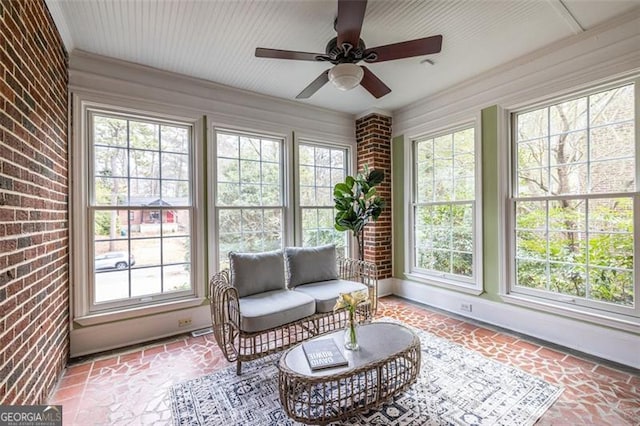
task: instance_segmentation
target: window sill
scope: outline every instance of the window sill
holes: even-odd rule
[[[435,286],[468,294],[479,295],[484,292],[481,286],[479,288],[477,285],[458,282],[444,278],[439,278],[434,276],[414,273],[407,273],[404,274],[406,278],[412,281]]]
[[[507,303],[513,304],[546,312],[561,315],[576,320],[583,320],[598,325],[635,333],[640,333],[640,319],[633,317],[612,313],[606,313],[589,308],[574,306],[568,306],[564,303],[517,294],[502,294],[501,298]]]
[[[74,318],[74,322],[82,326],[89,326],[140,317],[176,310],[200,306],[205,299],[201,297],[192,297],[192,298],[166,302],[156,304],[147,306],[124,309],[98,313],[92,313]]]

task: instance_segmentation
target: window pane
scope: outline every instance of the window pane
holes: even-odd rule
[[[632,159],[634,155],[634,127],[633,122],[625,122],[627,123],[616,124],[592,129],[590,133],[591,147],[591,161],[608,159],[623,158],[628,158]]]
[[[544,109],[539,110],[517,115],[517,141],[526,141],[548,136],[548,111]]]
[[[237,135],[233,135],[221,133],[217,133],[217,154],[218,158],[224,157],[227,158],[239,158],[239,138]]]
[[[587,98],[580,98],[551,106],[549,110],[550,118],[550,134],[555,135],[572,131],[585,129],[587,126]]]
[[[333,195],[333,189],[336,184],[344,182],[346,174],[346,150],[301,143],[298,152],[300,160],[299,169],[299,180],[298,191],[300,202],[302,222],[302,246],[314,246],[326,244],[335,244],[339,253],[343,255],[347,252],[348,233],[335,230],[334,225],[334,219],[335,213]]]
[[[93,131],[94,143],[96,146],[101,145],[115,147],[128,147],[128,124],[126,120],[112,117],[100,116],[93,116]]]
[[[276,140],[268,140],[262,139],[262,160],[265,162],[280,163],[280,152],[281,142]]]
[[[587,164],[567,164],[560,166],[550,168],[551,182],[551,186],[550,190],[552,195],[584,194],[588,191],[587,168]]]
[[[522,169],[518,171],[518,180],[517,185],[518,191],[518,196],[522,197],[533,196],[544,196],[548,194],[549,188],[549,169],[545,168],[539,168],[535,169]]]
[[[162,177],[165,179],[169,179],[188,180],[189,176],[187,175],[188,167],[188,155],[163,153],[161,158],[162,172]]]
[[[117,178],[115,179],[111,178],[101,177],[94,180],[95,199],[94,204],[98,206],[122,206],[130,203],[129,196],[129,187],[127,179]]]
[[[92,303],[98,304],[117,301],[126,304],[132,299],[164,293],[163,274],[164,261],[179,262],[189,270],[190,234],[190,128],[185,126],[160,125],[150,121],[116,118],[92,114],[91,119],[93,130],[93,160],[95,171],[92,190],[95,195],[91,212],[94,222],[93,270],[94,296]],[[192,290],[188,274],[182,290]],[[119,210],[108,210],[107,206],[124,206]],[[169,252],[175,259],[168,259]],[[172,206],[183,207],[176,210]]]
[[[261,156],[261,144],[260,139],[253,137],[240,136],[240,158],[248,160],[260,160]]]
[[[415,267],[440,273],[451,274],[467,277],[473,276],[474,224],[473,201],[475,197],[475,140],[473,127],[448,134],[415,142],[415,192],[418,205],[414,211]],[[453,201],[465,201],[465,204],[453,203]]]
[[[547,201],[536,201],[532,202],[528,201],[516,202],[516,228],[519,229],[545,230],[547,226],[547,213],[546,209]]]
[[[631,307],[634,305],[634,284],[632,271],[593,267],[590,270],[590,283],[591,287],[590,298],[596,300],[612,303],[619,305]]]
[[[560,294],[584,301],[607,302],[607,305],[591,305],[608,310],[614,305],[634,306],[634,276],[634,194],[627,197],[608,198],[607,194],[631,192],[636,191],[634,88],[631,84],[587,96],[583,96],[523,114],[516,114],[516,131],[514,135],[517,163],[516,196],[521,198],[530,196],[543,197],[542,201],[528,202],[518,199],[515,204],[515,248],[517,285]],[[544,160],[546,143],[549,147],[549,163]],[[543,130],[548,116],[549,136]]]
[[[579,131],[577,132],[567,133],[556,136],[553,136],[549,139],[550,143],[550,165],[553,166],[587,161],[588,157],[587,132],[585,131]]]
[[[569,296],[584,297],[586,294],[586,277],[584,265],[567,263],[553,262],[549,262],[550,279],[549,286],[549,291]]]
[[[526,259],[516,259],[516,273],[517,285],[525,287],[546,290],[548,285],[547,274],[547,263],[543,261],[533,261]]]
[[[158,151],[132,149],[129,150],[130,166],[130,176],[134,177],[158,179],[160,176],[160,160]]]
[[[527,169],[545,167],[549,166],[549,160],[548,139],[537,139],[519,143],[517,148],[518,156],[518,169]]]
[[[95,146],[94,151],[94,172],[97,177],[109,177],[113,178],[118,177],[128,177],[128,150],[125,148],[120,148]]]
[[[590,115],[590,126],[597,126],[614,123],[634,120],[634,85],[630,84],[625,86],[594,94],[589,97]]]
[[[170,152],[188,154],[189,150],[189,143],[190,137],[188,128],[182,128],[174,126],[160,126],[161,136],[161,150],[165,152]]]
[[[518,230],[516,233],[516,254],[518,258],[527,259],[534,259],[545,260],[548,258],[547,233],[544,231],[538,231]]]
[[[591,163],[591,191],[595,193],[620,192],[630,192],[635,190],[635,162],[632,158],[628,160],[617,160],[597,162]]]

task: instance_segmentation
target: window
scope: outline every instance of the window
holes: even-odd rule
[[[421,275],[444,284],[460,285],[475,288],[481,287],[478,271],[478,231],[476,227],[481,221],[477,220],[476,157],[475,127],[467,126],[442,134],[420,138],[413,142],[413,184],[413,203],[412,220],[413,224],[412,273]]]
[[[283,229],[284,204],[283,165],[283,140],[262,136],[218,130],[216,136],[217,175],[216,180],[216,208],[218,260],[218,268],[223,269],[228,267],[228,251],[251,252],[274,250],[281,248],[284,240]]]
[[[638,291],[637,268],[634,256],[636,243],[634,230],[638,217],[638,194],[636,186],[638,167],[636,144],[637,111],[634,112],[635,85],[631,83],[554,102],[535,108],[514,112],[512,120],[514,161],[512,211],[514,227],[512,235],[514,282],[510,292],[550,299],[561,303],[638,316],[639,310],[635,295]]]
[[[334,227],[335,210],[333,198],[333,189],[336,184],[344,181],[347,171],[347,149],[314,144],[306,142],[300,142],[298,150],[299,176],[299,199],[302,228],[302,246],[317,246],[327,244],[335,244],[339,254],[345,256],[347,252],[348,233],[337,231]]]
[[[182,297],[194,294],[191,263],[192,241],[191,225],[193,216],[191,189],[191,162],[192,130],[191,125],[96,111],[88,112],[91,145],[90,154],[91,159],[89,182],[90,199],[88,209],[89,223],[93,223],[91,250],[93,252],[90,311],[97,311]],[[171,223],[166,219],[170,215],[175,219]]]

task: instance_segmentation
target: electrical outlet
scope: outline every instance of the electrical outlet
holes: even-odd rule
[[[183,327],[190,326],[192,323],[192,319],[190,318],[187,318],[183,319],[179,319],[178,321],[178,325],[179,327]]]
[[[467,303],[462,303],[460,306],[461,311],[470,312],[472,312],[472,305]]]

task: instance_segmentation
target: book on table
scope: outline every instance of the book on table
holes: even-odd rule
[[[303,349],[309,365],[312,371],[329,368],[344,366],[348,365],[348,362],[335,343],[334,339],[329,338],[327,339],[322,339],[309,341],[302,344]]]

